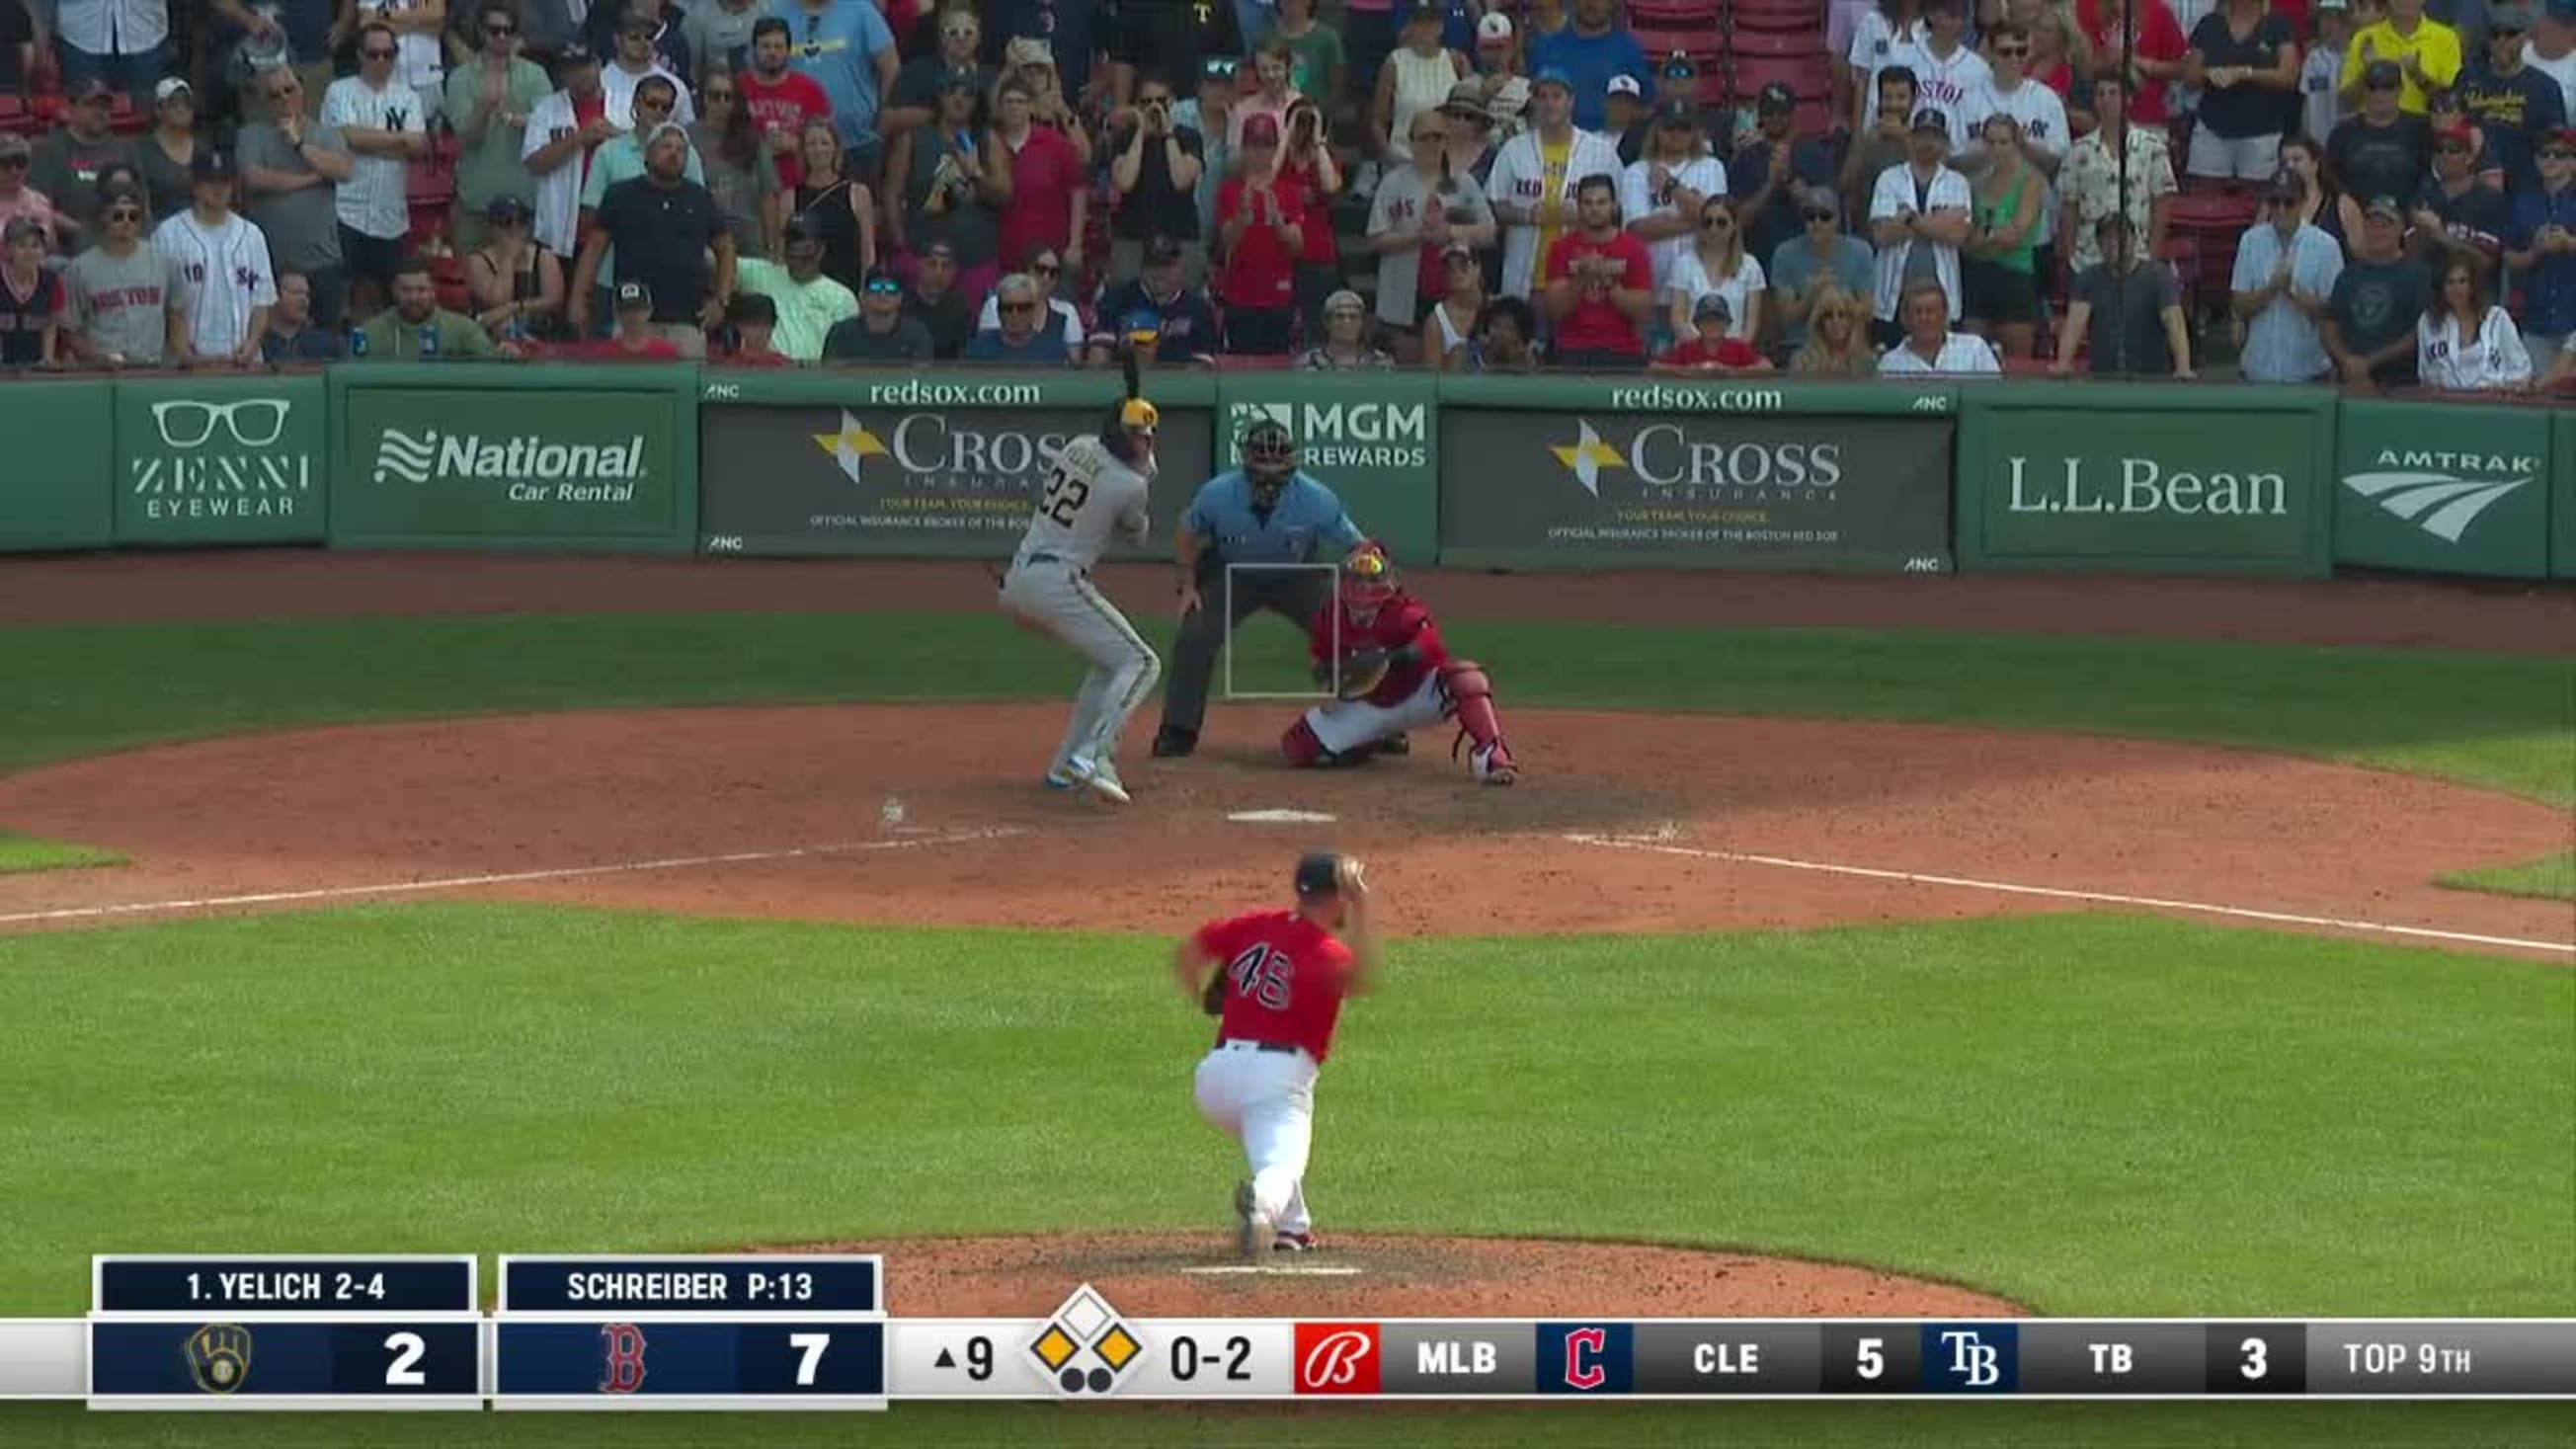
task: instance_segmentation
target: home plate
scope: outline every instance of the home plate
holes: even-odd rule
[[[1283,824],[1333,823],[1336,819],[1334,814],[1290,808],[1270,808],[1230,812],[1227,818],[1236,823]]]
[[[1364,1271],[1359,1267],[1343,1265],[1324,1266],[1304,1265],[1231,1264],[1227,1265],[1186,1266],[1179,1269],[1182,1273],[1210,1275],[1339,1276],[1357,1276]]]

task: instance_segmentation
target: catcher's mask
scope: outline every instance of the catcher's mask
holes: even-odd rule
[[[1289,483],[1299,465],[1299,449],[1294,435],[1284,423],[1272,418],[1264,418],[1252,424],[1241,440],[1241,453],[1245,470],[1259,504],[1265,507],[1275,504]]]
[[[1396,595],[1398,586],[1391,557],[1381,545],[1369,541],[1358,546],[1344,560],[1341,569],[1340,592],[1344,604],[1355,620],[1364,625],[1372,622],[1381,608]]]
[[[1154,404],[1142,398],[1130,398],[1117,405],[1102,438],[1114,456],[1132,465],[1140,465],[1151,455],[1159,422],[1159,411]]]

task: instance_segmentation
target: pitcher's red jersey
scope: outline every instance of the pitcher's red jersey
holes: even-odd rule
[[[1377,610],[1372,622],[1362,626],[1338,596],[1318,617],[1309,648],[1318,665],[1332,659],[1337,629],[1340,652],[1343,659],[1368,650],[1416,647],[1422,655],[1418,663],[1395,665],[1365,700],[1374,705],[1392,706],[1410,698],[1433,672],[1450,659],[1435,620],[1423,602],[1400,590]]]
[[[1327,1058],[1355,960],[1348,947],[1324,929],[1290,911],[1274,909],[1206,924],[1195,936],[1196,943],[1217,961],[1228,982],[1220,1029],[1221,1038],[1289,1044],[1301,1047],[1319,1063]]]

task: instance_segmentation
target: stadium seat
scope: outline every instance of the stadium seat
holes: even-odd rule
[[[1796,58],[1825,57],[1822,37],[1811,32],[1776,32],[1746,31],[1738,29],[1729,39],[1728,45],[1738,58],[1755,57]]]
[[[1692,30],[1704,33],[1716,33],[1724,24],[1724,8],[1722,0],[1633,0],[1628,9],[1631,29]]]
[[[152,121],[149,111],[138,107],[131,96],[121,91],[112,94],[110,127],[113,133],[127,136],[138,135],[150,129]]]
[[[1819,39],[1826,33],[1827,11],[1821,0],[1735,0],[1732,16],[1732,27],[1736,32],[1757,31],[1803,35]]]
[[[23,97],[13,93],[0,93],[0,130],[32,135],[41,128],[34,111]]]
[[[437,255],[427,258],[430,274],[438,292],[437,305],[451,311],[470,314],[472,309],[464,259],[453,255]]]

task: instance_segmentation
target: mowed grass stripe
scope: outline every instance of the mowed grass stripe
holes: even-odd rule
[[[1313,1195],[1324,1224],[1750,1245],[1972,1282],[2056,1314],[2568,1314],[2576,1301],[2576,972],[2489,958],[2088,914],[1790,934],[1403,941],[1386,992],[1356,1007],[1322,1089]],[[0,1312],[78,1313],[93,1250],[606,1251],[964,1232],[1150,1226],[1215,1240],[1239,1161],[1188,1106],[1205,1021],[1167,989],[1160,940],[1084,934],[869,930],[457,902],[0,938],[0,980],[35,1031],[0,1058],[0,1182]]]
[[[1507,710],[1515,705],[1904,719],[2060,729],[2249,746],[2425,773],[2576,806],[2576,670],[2570,660],[2441,652],[1847,631],[1659,629],[1501,621],[1458,625],[1453,645],[1494,668]],[[1062,652],[995,617],[877,614],[399,619],[25,628],[0,631],[0,662],[20,686],[0,695],[0,770],[137,745],[302,724],[494,712],[784,701],[1070,698],[1078,669]],[[1256,621],[1262,639],[1284,628]],[[1145,626],[1161,648],[1161,620]]]

